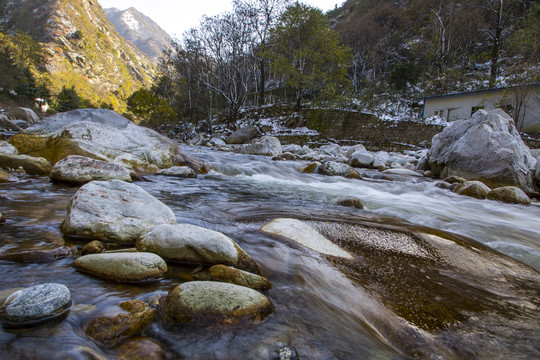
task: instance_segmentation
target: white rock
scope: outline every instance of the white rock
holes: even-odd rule
[[[17,149],[6,141],[0,141],[0,153],[2,153],[12,155],[18,155],[19,153]]]
[[[353,256],[345,250],[334,244],[310,226],[300,220],[288,218],[278,218],[265,225],[261,229],[262,231],[270,234],[282,236],[283,237],[296,242],[315,251],[325,254],[348,259],[353,259]]]
[[[253,140],[251,144],[244,145],[243,152],[247,154],[269,156],[276,156],[282,154],[282,149],[280,141],[276,137],[268,136],[264,136],[260,138]]]
[[[76,155],[71,155],[56,163],[49,175],[54,180],[80,184],[89,182],[94,180],[105,181],[114,179],[124,181],[131,182],[131,178],[130,174],[125,168],[120,165]]]
[[[196,177],[196,174],[194,170],[187,166],[176,166],[169,168],[160,170],[155,173],[157,175],[162,175],[174,177],[179,177],[192,178]]]
[[[375,156],[371,153],[367,151],[357,151],[350,156],[349,161],[349,165],[353,166],[354,167],[359,167],[366,168],[372,166],[373,163],[375,159]]]

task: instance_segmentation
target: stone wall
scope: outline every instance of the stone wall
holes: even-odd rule
[[[392,151],[400,151],[410,149],[415,147],[428,148],[431,146],[431,140],[433,136],[442,131],[444,127],[435,125],[431,125],[415,122],[401,122],[397,123],[391,122],[381,121],[374,115],[348,111],[316,109],[304,109],[300,111],[300,115],[306,119],[307,126],[312,129],[318,130],[321,135],[326,138],[340,140],[344,142],[359,142],[365,145],[368,150],[375,151],[381,150]]]

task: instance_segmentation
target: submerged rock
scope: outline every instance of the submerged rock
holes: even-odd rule
[[[492,111],[479,110],[468,120],[452,122],[442,133],[436,135],[432,141],[432,147],[429,152],[429,164],[435,176],[446,177],[453,175],[463,177],[469,180],[479,180],[491,187],[516,186],[528,193],[534,192],[531,170],[535,164],[535,159],[530,155],[530,150],[524,143],[511,118],[501,110],[497,109]]]
[[[141,236],[137,242],[137,250],[142,251],[151,252],[159,255],[168,261],[184,263],[217,264],[223,264],[233,266],[251,272],[259,273],[260,271],[257,265],[250,256],[243,251],[232,239],[221,233],[193,225],[187,224],[177,224],[173,225],[159,225],[152,228]]]
[[[76,155],[71,155],[57,162],[50,173],[49,176],[54,180],[77,184],[81,184],[96,180],[100,181],[117,180],[131,182],[131,178],[130,174],[125,168],[120,165]]]
[[[347,259],[353,259],[352,255],[343,249],[331,242],[317,231],[307,224],[297,219],[285,218],[278,218],[265,225],[261,229],[262,231],[271,234],[281,236],[296,242],[304,246],[321,253]]]
[[[466,181],[466,182],[458,185],[454,190],[454,192],[463,195],[473,197],[479,199],[486,199],[487,195],[491,190],[490,188],[481,182],[477,181]]]
[[[167,358],[164,346],[155,339],[140,337],[135,337],[127,340],[116,349],[117,358],[120,360],[161,360]]]
[[[361,200],[360,200],[356,198],[345,198],[347,199],[342,199],[337,202],[340,205],[347,207],[352,207],[358,209],[363,209],[364,207],[364,205]]]
[[[36,156],[41,156],[54,163],[70,155],[79,155],[119,164],[130,170],[146,173],[154,172],[161,168],[166,168],[177,165],[184,165],[186,161],[190,167],[197,167],[196,161],[181,152],[177,144],[171,140],[150,129],[136,125],[131,121],[112,111],[104,109],[80,109],[54,115],[45,119],[21,133],[13,136],[10,141],[21,153]]]
[[[71,305],[71,295],[69,289],[65,286],[61,284],[51,283],[46,283],[22,289],[13,292],[4,298],[0,297],[0,318],[6,325],[13,326],[27,326],[39,323],[62,315]]]
[[[316,162],[311,162],[299,168],[299,172],[303,173],[307,173],[310,174],[315,172],[319,166],[320,164]]]
[[[106,316],[96,318],[90,321],[86,326],[86,334],[101,344],[108,348],[113,347],[130,337],[138,334],[152,323],[155,315],[154,311],[148,305],[141,301],[137,300],[129,300],[118,305],[127,313],[121,313],[112,317]]]
[[[279,349],[278,349],[276,353],[277,357],[275,357],[279,360],[298,360],[299,358],[296,349],[290,346],[285,346]]]
[[[164,260],[156,254],[141,252],[120,252],[116,253],[109,253],[93,254],[82,256],[74,261],[73,266],[78,270],[108,280],[119,282],[151,282],[160,280],[167,271],[167,266]]]
[[[156,175],[162,175],[174,177],[195,178],[196,174],[194,170],[187,166],[176,166],[169,168],[160,170],[156,172]]]
[[[46,246],[37,248],[11,249],[4,252],[0,253],[0,260],[4,260],[22,263],[40,263],[51,262],[59,260],[74,254],[74,249],[67,246]]]
[[[520,189],[516,187],[501,187],[492,190],[486,195],[487,199],[500,201],[503,202],[515,204],[530,205],[531,201],[527,195]]]
[[[21,166],[25,172],[31,175],[48,175],[52,169],[52,165],[44,158],[40,157],[35,157],[24,155],[13,155],[2,153],[0,153],[0,168],[10,169],[17,169]]]
[[[209,270],[210,275],[212,279],[250,288],[259,291],[265,291],[271,288],[269,280],[259,275],[258,275],[231,267],[223,265],[213,265]]]
[[[107,181],[93,181],[81,187],[71,199],[68,205],[68,214],[61,226],[61,230],[65,234],[121,243],[134,243],[138,237],[150,227],[161,224],[176,224],[176,218],[172,210],[137,185],[132,184],[117,180]]]
[[[245,145],[243,148],[243,152],[247,154],[269,156],[277,156],[282,154],[282,150],[280,141],[276,137],[268,136],[264,136],[260,138],[253,140],[251,144]]]
[[[252,289],[232,284],[209,281],[201,282],[197,280],[179,285],[172,290],[160,305],[160,312],[165,322],[170,324],[195,322],[200,323],[213,323],[234,324],[244,321],[253,321],[262,320],[274,310],[273,305],[266,296]]]

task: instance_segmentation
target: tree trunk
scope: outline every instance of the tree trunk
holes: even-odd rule
[[[259,66],[260,66],[260,79],[259,100],[259,106],[263,106],[265,103],[265,62],[264,58],[261,58]]]
[[[491,88],[495,87],[499,69],[500,45],[502,28],[498,26],[496,32],[493,44],[491,55],[490,77],[489,82],[489,87]]]

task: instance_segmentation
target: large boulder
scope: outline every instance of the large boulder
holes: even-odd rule
[[[10,143],[16,147],[20,153],[43,157],[50,161],[54,164],[60,160],[70,155],[80,155],[118,164],[134,171],[148,173],[154,172],[161,168],[166,168],[176,165],[188,165],[195,168],[203,166],[195,160],[180,152],[178,145],[171,140],[150,129],[136,125],[131,121],[112,111],[104,109],[80,109],[54,115],[45,119],[37,124],[10,138]]]
[[[36,324],[61,315],[67,311],[71,305],[71,295],[69,289],[65,286],[61,284],[51,283],[46,283],[26,288],[20,289],[9,290],[0,295],[0,319],[6,324],[10,326],[26,326]]]
[[[32,110],[28,108],[20,107],[19,107],[12,110],[7,113],[7,117],[12,120],[23,120],[31,124],[34,124],[40,121],[40,120],[36,113]]]
[[[261,227],[261,231],[274,235],[280,236],[293,241],[304,246],[321,253],[347,259],[353,259],[352,255],[337,245],[336,245],[322,235],[316,230],[304,222],[296,219],[288,218],[278,218]]]
[[[73,266],[78,270],[103,279],[119,282],[151,282],[159,280],[164,276],[167,271],[167,266],[164,260],[157,255],[150,253],[126,252],[120,252],[116,253],[111,253],[91,254],[80,257],[74,261]]]
[[[153,226],[164,224],[176,224],[176,218],[171,209],[144,190],[136,185],[117,180],[109,181],[93,181],[81,187],[74,195],[69,202],[67,216],[60,227],[64,234],[69,235],[125,243],[134,243],[139,236]]]
[[[434,175],[441,177],[454,175],[463,177],[469,180],[478,180],[493,188],[504,186],[516,186],[528,193],[534,192],[533,179],[531,170],[535,164],[535,160],[531,155],[530,150],[523,142],[512,119],[500,109],[490,111],[478,110],[471,119],[452,122],[443,132],[436,135],[432,141],[432,146],[429,152],[429,164]]]
[[[21,166],[25,172],[31,175],[48,175],[52,169],[52,165],[45,158],[41,157],[36,157],[25,155],[11,155],[3,153],[0,153],[0,168],[11,169],[17,169]]]
[[[147,232],[141,235],[137,242],[137,250],[142,251],[151,252],[157,254],[168,261],[184,263],[192,263],[213,265],[214,264],[223,264],[232,266],[252,272],[259,273],[260,271],[257,265],[251,257],[246,253],[230,238],[219,232],[188,224],[178,224],[174,225],[159,225],[152,228]]]
[[[61,160],[55,164],[49,175],[53,180],[77,184],[81,184],[96,180],[102,181],[113,180],[119,180],[131,182],[131,178],[130,174],[125,168],[120,165],[76,155],[71,155]]]
[[[179,285],[169,292],[166,298],[160,305],[159,311],[165,323],[185,323],[189,322],[234,324],[247,320],[261,320],[271,313],[274,309],[272,304],[266,296],[252,289],[232,284],[209,281],[193,281]]]
[[[276,137],[268,136],[263,136],[263,137],[253,140],[251,144],[244,145],[243,152],[247,154],[269,156],[276,156],[282,154],[282,149],[280,141]]]
[[[243,144],[247,143],[261,135],[261,134],[257,127],[253,125],[249,125],[245,127],[240,129],[239,129],[229,136],[226,140],[226,144]]]

